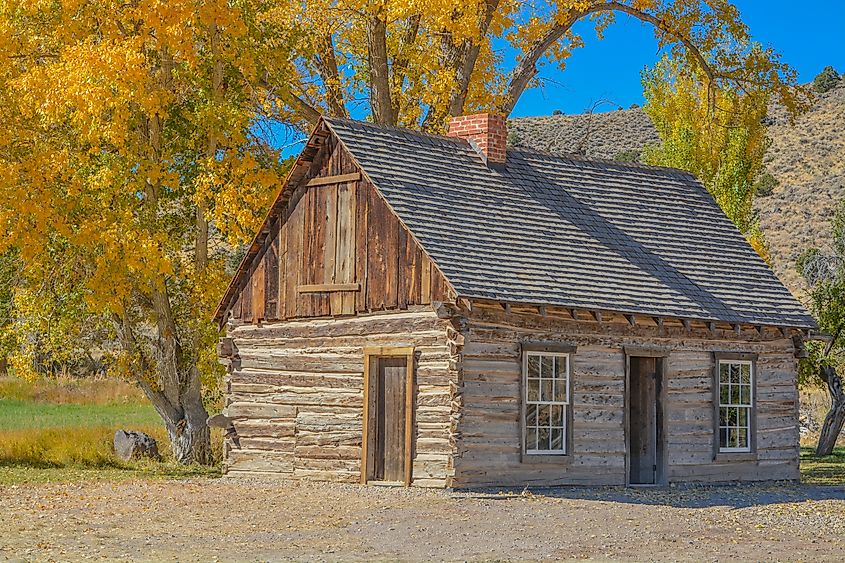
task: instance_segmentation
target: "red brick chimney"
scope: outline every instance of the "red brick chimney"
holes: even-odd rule
[[[506,117],[500,114],[488,113],[482,113],[471,115],[461,116],[452,118],[448,127],[448,136],[464,138],[470,141],[486,160],[488,164],[497,165],[504,165],[506,161],[507,129]]]

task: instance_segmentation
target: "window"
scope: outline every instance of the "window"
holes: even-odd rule
[[[752,361],[740,360],[720,360],[718,364],[719,420],[719,426],[718,431],[720,452],[751,452],[752,437],[753,381],[754,374]]]
[[[568,453],[567,428],[570,388],[570,354],[540,351],[526,351],[524,355],[523,377],[524,403],[524,453],[530,455],[561,455]]]

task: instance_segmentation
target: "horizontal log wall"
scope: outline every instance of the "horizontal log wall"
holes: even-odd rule
[[[271,226],[263,248],[256,256],[231,308],[231,318],[245,323],[311,317],[344,316],[375,311],[405,309],[412,306],[450,299],[448,284],[443,276],[392,211],[377,190],[360,174],[354,161],[333,137],[329,137],[312,164],[311,186],[307,177],[294,190],[283,212]]]
[[[415,352],[416,404],[415,408],[416,432],[414,436],[413,481],[414,486],[445,487],[452,476],[451,456],[453,445],[450,439],[453,360],[447,338],[447,323],[439,319],[430,308],[413,307],[409,311],[377,314],[341,319],[321,319],[238,326],[229,332],[233,351],[226,379],[226,415],[233,418],[241,447],[228,440],[225,465],[228,474],[271,473],[292,478],[354,482],[359,481],[362,429],[364,347],[414,346]]]
[[[798,479],[798,446],[796,365],[792,341],[776,332],[745,331],[738,335],[733,330],[705,331],[632,326],[623,318],[606,318],[600,323],[475,307],[463,332],[464,340],[458,398],[463,405],[460,419],[454,430],[456,443],[454,487],[493,485],[624,484],[626,480],[625,395],[625,346],[644,348],[669,348],[666,398],[668,474],[669,482]],[[569,342],[578,346],[572,360],[573,455],[553,463],[520,463],[520,342],[527,340]],[[757,456],[714,456],[713,351],[749,352],[759,354],[757,365]]]

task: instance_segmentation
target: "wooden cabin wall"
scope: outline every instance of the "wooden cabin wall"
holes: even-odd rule
[[[225,415],[232,417],[240,447],[227,439],[224,466],[229,474],[271,473],[290,478],[355,482],[359,481],[362,434],[364,347],[414,346],[415,350],[415,431],[413,439],[413,486],[443,487],[448,485],[452,476],[451,401],[454,359],[447,339],[447,323],[436,316],[430,307],[412,307],[408,310],[334,319],[295,320],[257,325],[244,324],[230,330],[231,350],[227,363]]]
[[[686,333],[683,328],[667,330],[661,338],[656,327],[631,327],[625,321],[596,323],[474,307],[465,330],[457,393],[462,406],[461,417],[454,430],[456,447],[454,487],[498,485],[626,484],[625,393],[625,347],[672,349],[666,361],[667,392],[666,397],[668,476],[669,482],[798,479],[799,442],[796,367],[792,341],[773,332],[761,336],[751,329],[738,336],[732,331]],[[520,419],[521,341],[560,341],[578,345],[572,359],[573,454],[553,463],[520,463]],[[713,351],[758,353],[756,380],[757,455],[714,456]]]
[[[270,235],[232,309],[232,319],[244,322],[270,321],[293,318],[351,315],[368,312],[399,309],[448,299],[446,281],[371,184],[361,176],[361,179],[308,187],[302,185],[296,189],[279,221],[272,225]],[[348,154],[331,136],[313,163],[316,178],[354,174],[359,170]]]

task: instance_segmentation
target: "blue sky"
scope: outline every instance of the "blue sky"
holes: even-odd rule
[[[598,40],[589,22],[582,22],[576,29],[582,34],[585,45],[573,53],[563,71],[551,64],[539,69],[544,86],[526,91],[511,114],[515,117],[551,114],[556,108],[567,114],[584,112],[595,106],[595,111],[608,111],[643,103],[640,75],[644,67],[651,66],[660,58],[652,28],[624,14],[618,14],[616,23],[606,30],[604,40]],[[826,65],[832,65],[841,73],[845,73],[845,0],[818,0],[804,7],[782,0],[735,0],[743,20],[749,27],[755,40],[780,52],[784,60],[798,71],[800,82],[810,82]],[[300,133],[277,128],[278,145],[286,145],[302,137]],[[296,155],[302,146],[295,144],[284,147],[283,156]],[[365,103],[351,110],[355,118],[364,118]],[[512,68],[514,61],[512,54],[504,60],[508,68]]]
[[[549,115],[555,108],[567,113],[582,113],[604,98],[613,103],[599,105],[595,111],[605,111],[643,103],[640,74],[643,67],[653,65],[659,58],[652,29],[629,17],[619,14],[615,24],[608,29],[603,40],[599,41],[587,23],[578,29],[585,41],[585,46],[572,54],[564,72],[549,64],[540,70],[540,76],[545,79],[545,86],[527,91],[521,98],[513,112],[514,116]],[[739,0],[734,2],[738,6],[743,20],[749,27],[755,41],[772,46],[783,55],[783,60],[797,69],[801,82],[810,82],[826,65],[833,65],[840,73],[845,72],[845,0],[822,0],[802,5],[781,0]]]

